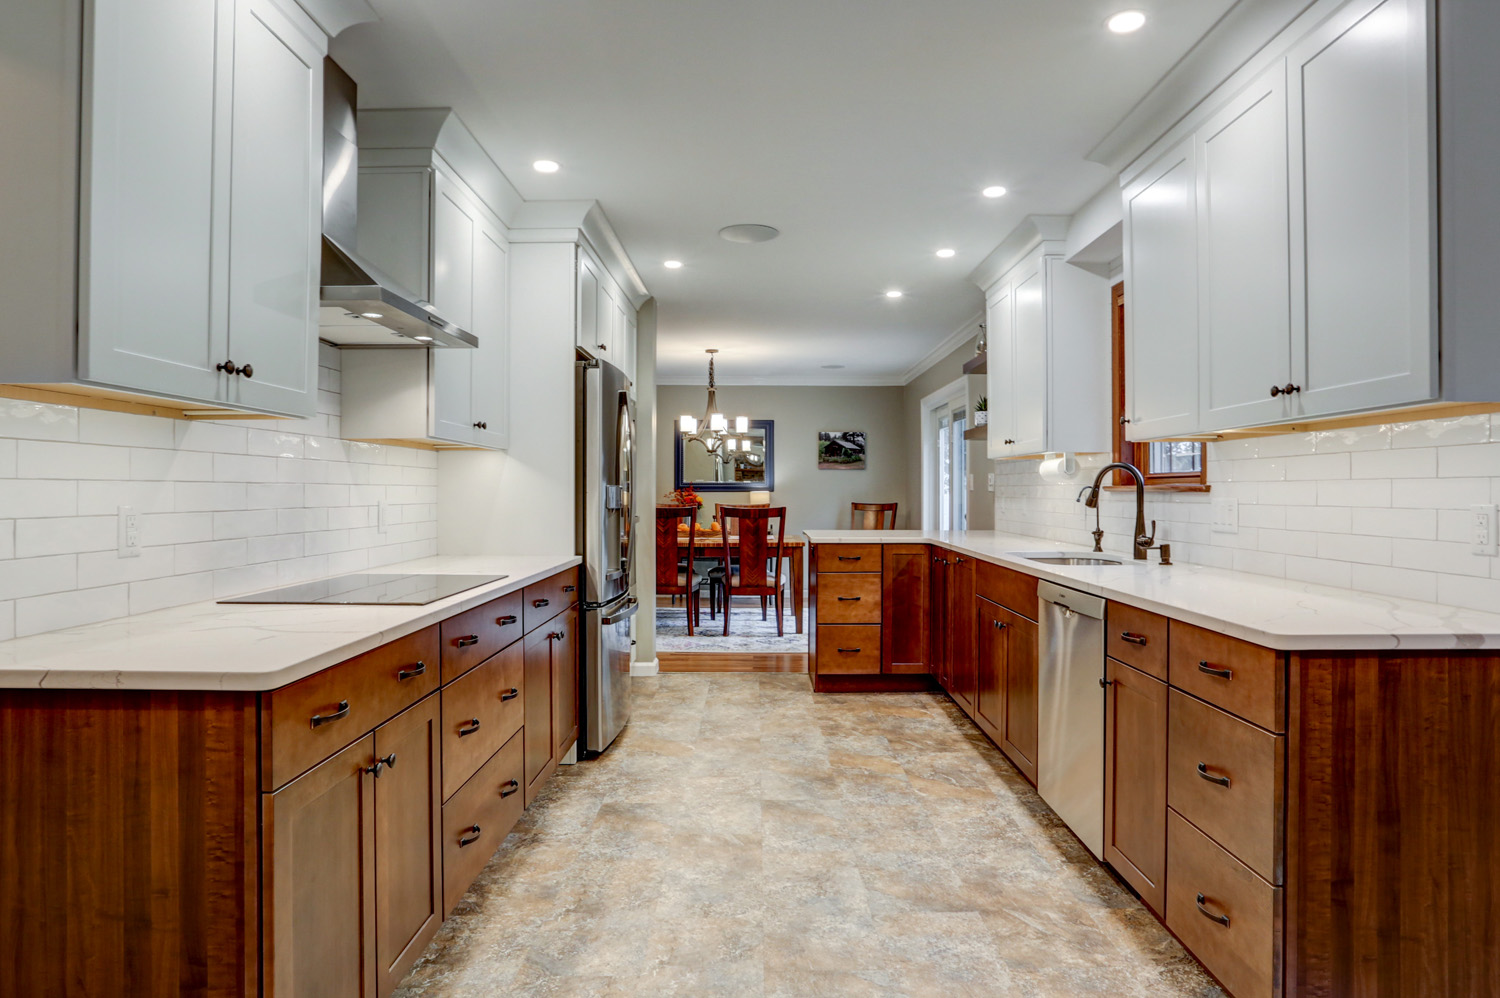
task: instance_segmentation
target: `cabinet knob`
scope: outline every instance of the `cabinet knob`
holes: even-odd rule
[[[474,428],[479,429],[487,429],[487,422],[483,421],[476,421],[473,425]]]
[[[1099,682],[1101,688],[1107,688],[1110,686],[1114,685],[1114,681],[1106,678],[1100,677]]]
[[[1126,425],[1131,422],[1130,418],[1122,416],[1118,421],[1120,425]]]
[[[549,640],[563,640],[566,636],[564,632],[559,631],[557,632],[550,632],[547,636]]]
[[[240,368],[240,375],[248,379],[253,378],[254,373],[252,365],[247,363]]]
[[[1004,630],[1008,626],[1005,622],[998,620],[993,620],[992,622],[995,629],[998,630]]]
[[[379,779],[383,768],[394,768],[396,761],[396,756],[394,752],[383,758],[377,758],[370,767],[365,767],[363,771]]]
[[[232,376],[239,372],[239,367],[231,360],[227,360],[216,365],[216,370]]]
[[[1284,386],[1272,386],[1270,390],[1270,396],[1273,398],[1284,394],[1289,395],[1302,391],[1301,386],[1289,383]]]

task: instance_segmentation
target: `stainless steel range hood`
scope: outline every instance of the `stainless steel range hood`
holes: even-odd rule
[[[356,253],[358,160],[355,82],[331,59],[325,59],[323,218],[320,337],[341,346],[391,346],[473,348],[479,344],[476,336],[443,318],[430,303],[421,300]]]

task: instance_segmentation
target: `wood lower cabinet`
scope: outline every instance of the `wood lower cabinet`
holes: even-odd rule
[[[267,998],[298,998],[312,994],[329,998],[372,998],[377,995],[376,928],[376,837],[375,736],[363,737],[280,790],[263,796],[263,995]]]
[[[929,628],[930,624],[929,587],[930,548],[926,545],[885,545],[881,563],[883,575],[881,651],[879,665],[880,671],[895,674],[928,674],[930,667]]]
[[[1105,710],[1105,844],[1103,857],[1137,892],[1145,904],[1160,917],[1165,914],[1168,714],[1168,684],[1113,659],[1106,660],[1107,695]]]
[[[377,995],[382,998],[390,995],[436,933],[443,918],[441,833],[442,737],[438,696],[431,696],[374,730],[374,754],[379,767],[375,781],[375,876]]]
[[[933,626],[928,616],[931,548],[924,544],[887,545],[877,544],[814,544],[809,556],[810,584],[809,668],[816,691],[880,691],[929,689],[935,676],[930,676]]]
[[[953,563],[949,572],[947,597],[949,609],[945,636],[949,646],[948,654],[950,683],[949,692],[968,714],[974,715],[978,683],[975,578],[975,563],[973,559],[960,555],[951,556]]]
[[[1035,785],[1037,777],[1039,730],[1039,636],[1037,623],[1002,607],[1000,616],[1007,621],[1004,684],[1004,736],[1000,747],[1023,774]]]
[[[952,683],[952,646],[948,638],[952,623],[952,608],[949,594],[951,590],[952,560],[948,553],[939,549],[932,549],[929,580],[930,632],[929,648],[930,674],[944,690],[950,690]]]
[[[579,734],[578,669],[578,632],[579,614],[577,610],[568,610],[554,621],[557,635],[551,649],[551,673],[553,685],[552,703],[553,707],[552,728],[554,743],[554,757],[561,761],[575,745]]]
[[[552,648],[557,631],[545,627],[527,635],[524,647],[525,672],[524,691],[524,766],[525,802],[528,807],[546,778],[556,767],[555,745],[553,737],[552,684]]]

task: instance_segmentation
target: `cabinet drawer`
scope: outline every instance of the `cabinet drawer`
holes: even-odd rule
[[[881,672],[881,627],[877,625],[820,625],[817,630],[817,672],[827,674],[877,674]]]
[[[433,625],[262,696],[262,789],[273,791],[438,688],[438,627]]]
[[[1162,681],[1168,680],[1168,617],[1112,601],[1108,606],[1108,614],[1106,647],[1108,655]]]
[[[577,601],[578,569],[568,569],[540,582],[525,587],[523,613],[524,629],[527,634]]]
[[[816,565],[818,573],[863,573],[880,572],[882,568],[882,546],[874,544],[840,544],[836,545],[821,545],[817,547]]]
[[[524,718],[524,645],[517,641],[442,690],[443,760],[443,799],[449,799],[522,726]]]
[[[1285,732],[1285,665],[1283,654],[1239,639],[1173,620],[1170,624],[1169,673],[1171,684],[1236,715],[1277,733]]]
[[[1170,694],[1168,752],[1168,804],[1271,884],[1282,884],[1282,789],[1284,781],[1285,736],[1272,734],[1174,689]]]
[[[503,841],[523,812],[523,735],[517,732],[442,808],[443,838],[443,900],[445,914],[452,909]]]
[[[522,609],[523,593],[518,591],[498,598],[449,618],[441,622],[443,683],[448,683],[487,660],[499,650],[522,636]]]
[[[882,592],[882,576],[878,574],[835,574],[819,577],[816,613],[819,624],[879,624],[881,620]]]
[[[1167,926],[1236,998],[1268,998],[1280,994],[1281,958],[1282,890],[1271,886],[1172,810],[1168,812]]]
[[[978,595],[1034,621],[1038,619],[1037,578],[1002,566],[979,560],[976,564],[976,591]]]

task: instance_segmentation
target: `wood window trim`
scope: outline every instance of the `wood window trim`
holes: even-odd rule
[[[1112,461],[1130,463],[1143,471],[1147,489],[1154,491],[1208,492],[1207,473],[1208,454],[1204,446],[1199,472],[1186,473],[1150,473],[1148,445],[1127,440],[1125,358],[1125,286],[1122,280],[1111,287],[1112,417]],[[1104,486],[1106,490],[1134,488],[1134,482],[1124,472],[1114,471],[1111,485]]]

